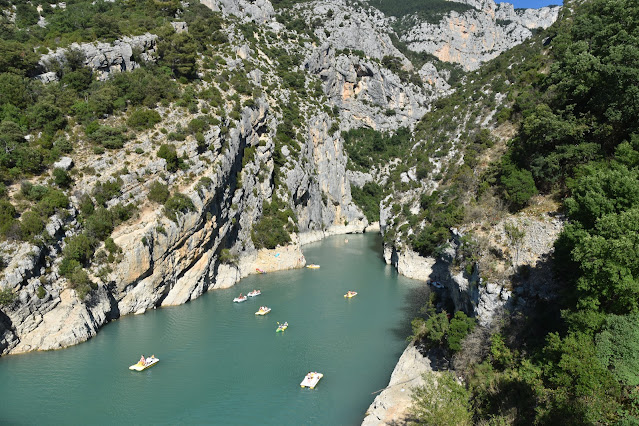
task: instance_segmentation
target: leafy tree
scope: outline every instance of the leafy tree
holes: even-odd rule
[[[123,147],[126,140],[127,140],[124,128],[116,128],[108,126],[99,126],[88,135],[90,140],[103,146],[108,149],[118,149]]]
[[[259,249],[262,248],[275,249],[278,245],[282,246],[290,242],[290,232],[296,232],[297,228],[294,224],[296,220],[295,213],[275,196],[272,202],[263,204],[263,212],[262,216],[258,222],[254,224],[251,230],[251,236],[254,246]]]
[[[578,240],[572,252],[573,259],[579,264],[581,275],[577,281],[577,288],[580,298],[578,306],[584,308],[619,314],[635,312],[639,311],[639,206],[618,214],[614,213],[601,217],[593,230]]]
[[[463,339],[472,331],[475,326],[475,319],[468,317],[463,311],[457,311],[454,316],[450,321],[447,342],[448,348],[453,352],[457,352],[461,350],[461,344]]]
[[[55,168],[53,171],[54,183],[62,188],[67,188],[72,184],[73,180],[67,171],[63,169],[59,168]]]
[[[634,206],[639,206],[639,170],[630,170],[625,166],[614,162],[606,166],[591,165],[581,169],[581,176],[572,182],[569,187],[573,190],[571,196],[565,202],[566,210],[569,217],[588,228],[594,227],[598,219],[607,214],[619,213]]]
[[[160,64],[168,66],[176,77],[183,77],[191,78],[195,76],[197,71],[196,56],[196,52],[197,46],[194,42],[192,37],[189,33],[184,32],[180,33],[175,33],[158,43],[158,51],[160,58]]]
[[[619,407],[620,387],[610,371],[601,364],[592,338],[586,334],[577,332],[570,334],[562,339],[555,333],[549,334],[547,343],[544,349],[546,363],[544,367],[544,375],[548,381],[549,393],[553,405],[544,420],[545,423],[560,423],[585,424],[608,423],[615,421]]]
[[[423,374],[425,384],[414,389],[412,395],[413,404],[410,410],[413,420],[409,424],[441,425],[452,426],[471,425],[473,413],[470,401],[472,395],[463,385],[459,384],[453,374],[449,372],[437,373],[432,372]]]
[[[502,186],[505,199],[510,202],[513,208],[517,210],[525,206],[531,197],[537,194],[537,189],[534,180],[530,171],[524,169],[520,169],[513,165],[506,162],[502,167],[502,173],[500,178],[500,182]]]
[[[0,39],[0,73],[10,72],[23,75],[32,73],[36,66],[39,59],[38,55],[34,52],[25,44],[20,42]]]
[[[180,166],[181,161],[177,154],[176,149],[174,145],[166,144],[162,144],[157,152],[157,156],[166,160],[167,168],[168,171],[175,172]]]
[[[633,314],[624,316],[612,315],[607,317],[602,331],[595,336],[597,354],[602,366],[609,369],[618,381],[626,386],[639,386],[639,326],[639,314]]]
[[[63,253],[65,260],[73,260],[79,262],[79,264],[83,265],[87,264],[93,254],[94,246],[90,239],[84,234],[79,234],[72,237],[68,237],[65,241],[65,245],[63,249]]]
[[[360,189],[359,187],[352,185],[351,188],[351,192],[353,200],[363,211],[370,223],[371,222],[379,221],[380,213],[380,204],[383,194],[383,190],[381,186],[374,182],[368,182]]]

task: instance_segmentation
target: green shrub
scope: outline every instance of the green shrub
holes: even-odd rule
[[[166,160],[166,164],[167,170],[173,172],[177,171],[181,164],[182,160],[178,157],[176,149],[174,145],[166,144],[162,144],[157,152],[157,156]]]
[[[148,195],[148,199],[159,204],[164,204],[168,199],[170,195],[170,192],[167,185],[163,184],[158,181],[154,181],[150,186]]]
[[[80,234],[65,239],[66,243],[62,251],[65,260],[70,261],[76,261],[81,265],[86,265],[93,254],[94,250],[94,246],[91,240],[84,234]],[[60,272],[65,275],[73,270],[67,266],[64,272]]]
[[[114,226],[113,215],[109,210],[104,207],[99,207],[96,211],[85,220],[85,228],[88,236],[98,241],[103,241],[112,233]]]
[[[39,299],[43,299],[46,295],[46,288],[45,290],[44,286],[40,285],[37,290],[36,293],[36,294]]]
[[[76,268],[70,275],[68,278],[69,280],[69,287],[76,290],[78,296],[81,300],[85,299],[89,292],[94,289],[97,289],[97,284],[91,281],[87,273],[84,269],[80,268]]]
[[[21,231],[22,237],[26,239],[30,239],[36,236],[41,234],[45,227],[44,223],[40,215],[33,211],[27,211],[22,215],[21,220]]]
[[[98,182],[95,186],[92,193],[95,199],[98,204],[104,206],[106,202],[117,196],[121,194],[122,181],[119,177],[116,179],[111,179],[104,182]]]
[[[253,225],[251,232],[252,241],[257,249],[264,248],[273,249],[278,246],[284,246],[290,242],[290,232],[296,232],[297,228],[294,224],[296,217],[292,210],[288,207],[275,196],[271,203],[265,203],[263,209],[263,214],[259,221]]]
[[[53,171],[54,183],[58,186],[62,188],[67,188],[72,184],[73,180],[67,171],[63,169],[59,168],[55,168]]]
[[[383,196],[383,190],[381,186],[374,182],[367,182],[361,189],[353,185],[351,187],[351,192],[353,200],[357,206],[361,208],[369,222],[374,222],[379,221],[380,213],[380,203]]]
[[[99,127],[87,135],[90,140],[108,149],[119,149],[123,147],[127,139],[125,134],[125,130],[121,128],[115,128],[107,126],[97,126]]]
[[[148,109],[135,109],[131,114],[127,121],[127,125],[135,129],[139,130],[152,128],[157,123],[161,122],[161,116],[157,111]]]
[[[184,214],[189,212],[195,210],[195,206],[189,197],[185,195],[180,193],[176,193],[169,198],[166,202],[164,208],[164,213],[166,217],[175,222],[177,222],[177,214],[182,213]]]
[[[17,295],[14,293],[12,289],[8,288],[3,288],[5,289],[0,289],[0,306],[8,306],[14,302],[17,298]]]
[[[225,248],[220,251],[219,257],[219,261],[224,264],[235,264],[239,260],[239,256],[235,254],[232,254],[229,249]]]
[[[69,203],[69,199],[62,191],[54,189],[49,189],[44,197],[40,200],[36,206],[36,210],[44,217],[48,217],[55,213],[58,210],[67,208]]]
[[[502,174],[500,178],[500,182],[503,189],[504,198],[511,203],[512,208],[516,210],[520,209],[527,204],[530,198],[537,194],[537,189],[531,172],[527,170],[518,168],[507,164],[502,170]]]
[[[439,374],[428,372],[423,375],[425,385],[413,389],[412,396],[413,403],[410,409],[411,417],[417,424],[451,426],[461,426],[472,425],[473,412],[471,402],[471,392],[465,388],[463,384],[458,383],[452,372],[443,372]]]

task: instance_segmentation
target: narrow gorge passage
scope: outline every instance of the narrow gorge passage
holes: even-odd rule
[[[386,386],[393,367],[405,347],[411,320],[427,296],[427,288],[420,282],[401,277],[381,259],[381,240],[378,235],[366,234],[331,237],[303,247],[307,262],[321,264],[320,270],[302,269],[250,276],[231,288],[212,291],[185,305],[154,310],[139,316],[126,316],[104,327],[94,339],[64,350],[9,356],[0,359],[0,381],[6,384],[0,391],[4,407],[0,413],[0,424],[73,424],[79,419],[90,419],[91,424],[250,424],[359,424],[374,397],[373,392]],[[151,369],[138,373],[127,369],[140,358],[140,354],[157,356],[161,361]],[[315,390],[300,388],[299,383],[311,369],[325,374]],[[258,288],[263,294],[242,303],[233,303],[232,298]],[[272,307],[271,313],[262,317],[254,314],[262,304]],[[288,329],[276,334],[277,321],[290,323]],[[350,289],[359,294],[350,300],[342,296]]]

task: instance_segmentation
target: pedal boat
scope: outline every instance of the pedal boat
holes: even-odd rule
[[[309,372],[305,377],[303,381],[299,384],[303,388],[307,387],[313,390],[323,376],[323,374],[322,373],[314,372]]]
[[[233,302],[237,302],[237,303],[246,301],[249,298],[245,295],[241,297],[237,297],[233,299]]]
[[[254,297],[262,294],[260,290],[254,290],[248,293],[247,294],[248,297]]]
[[[313,264],[306,265],[306,268],[313,269],[319,269],[320,267],[320,265],[314,264]]]
[[[264,315],[268,314],[271,310],[271,308],[266,307],[262,307],[254,314],[257,315]]]
[[[357,295],[358,293],[355,291],[348,291],[347,294],[344,295],[345,298],[351,298]]]
[[[144,363],[139,362],[129,367],[130,370],[138,371],[142,371],[151,367],[160,361],[158,360],[160,359],[153,357],[147,357]]]

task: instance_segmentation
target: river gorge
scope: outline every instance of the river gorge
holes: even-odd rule
[[[332,236],[303,247],[307,262],[321,264],[320,270],[300,269],[248,276],[232,288],[211,291],[184,305],[153,310],[141,315],[124,317],[105,326],[97,336],[82,344],[62,350],[7,356],[0,359],[0,380],[5,383],[0,396],[4,402],[0,422],[12,424],[71,424],[89,419],[92,424],[249,424],[359,424],[378,390],[384,388],[410,333],[410,322],[428,295],[428,289],[421,283],[401,276],[381,258],[381,240],[378,234]],[[127,370],[143,354],[148,357],[152,352],[161,362],[148,371],[134,372]],[[325,374],[315,390],[299,388],[299,384],[307,372],[313,370]],[[241,292],[245,294],[255,288],[261,289],[262,294],[243,303],[233,303],[232,299]],[[273,311],[262,318],[254,314],[261,304],[271,307]],[[284,333],[275,333],[278,321],[291,324]],[[360,292],[353,300],[342,297],[349,289]]]

